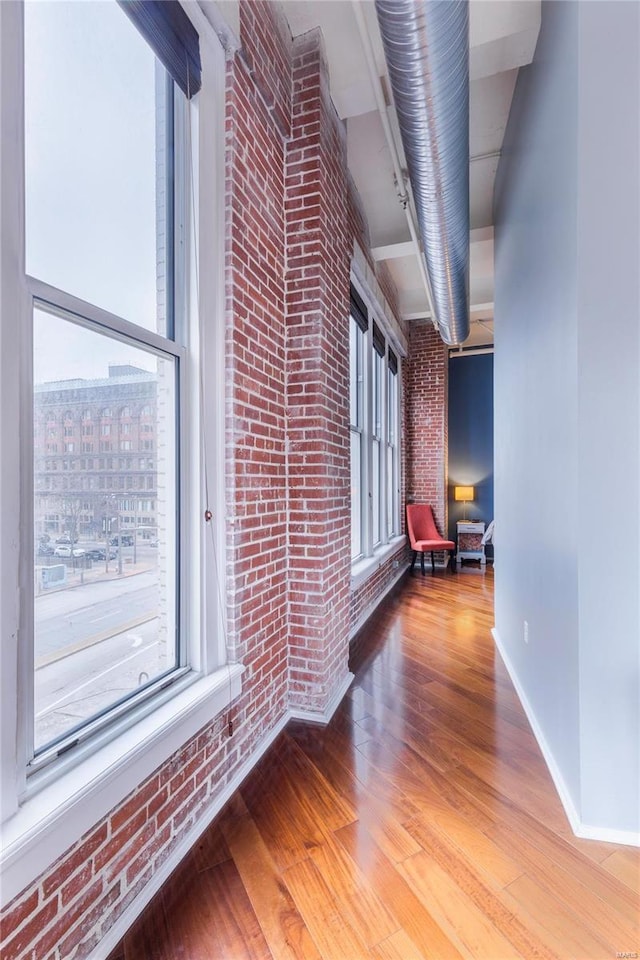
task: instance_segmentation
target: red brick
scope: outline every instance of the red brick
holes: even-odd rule
[[[40,910],[36,913],[26,925],[22,927],[13,939],[2,947],[2,960],[16,960],[22,955],[24,950],[38,938],[42,931],[58,915],[58,897],[50,901]]]
[[[10,904],[0,920],[0,942],[8,939],[18,928],[33,912],[37,906],[39,901],[38,891],[34,890],[31,894],[13,906]]]

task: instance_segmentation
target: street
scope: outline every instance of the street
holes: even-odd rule
[[[35,651],[36,663],[47,655],[78,643],[89,644],[93,636],[100,637],[108,630],[111,634],[122,631],[129,622],[145,617],[149,618],[157,616],[158,604],[158,577],[156,572],[151,571],[130,577],[86,584],[73,590],[61,590],[51,594],[37,597],[35,607]]]
[[[176,663],[173,647],[168,652],[165,631],[160,629],[158,575],[156,571],[148,571],[128,577],[99,581],[41,596],[36,599],[35,744],[37,749],[67,732],[83,720],[96,715],[143,684],[168,670]]]

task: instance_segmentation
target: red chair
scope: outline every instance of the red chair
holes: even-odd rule
[[[453,541],[443,539],[437,530],[431,506],[422,504],[409,504],[406,509],[407,517],[407,529],[413,553],[411,568],[413,573],[417,552],[421,553],[421,571],[424,576],[424,555],[427,551],[431,553],[432,574],[435,570],[434,557],[434,551],[448,551],[452,554],[455,549],[455,545]]]

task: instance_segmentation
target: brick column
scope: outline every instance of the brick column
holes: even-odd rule
[[[343,127],[331,104],[319,33],[315,31],[294,41],[292,133],[287,155],[286,188],[287,270],[287,423],[288,435],[289,599],[289,706],[300,711],[323,714],[347,679],[350,547],[349,347],[349,277],[350,247],[347,222],[346,146]]]
[[[447,420],[448,349],[429,321],[413,321],[410,330],[410,345],[406,380],[407,426],[406,447],[407,469],[407,502],[426,503],[432,505],[438,528],[442,534],[446,535],[447,481],[447,455],[448,443]]]

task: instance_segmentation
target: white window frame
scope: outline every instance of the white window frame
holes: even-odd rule
[[[400,397],[399,362],[396,353],[397,370],[393,371],[389,363],[389,345],[387,345],[387,365],[386,369],[387,399],[386,407],[387,415],[386,450],[386,464],[389,460],[389,453],[391,453],[391,469],[386,469],[387,485],[386,501],[384,513],[384,521],[388,541],[399,534],[400,473],[399,428],[400,418],[399,401]],[[393,383],[393,394],[390,388]]]
[[[350,438],[357,434],[359,441],[359,467],[360,501],[356,504],[351,503],[351,517],[357,512],[359,517],[360,537],[360,549],[356,554],[352,554],[352,563],[356,562],[364,556],[367,508],[366,490],[367,463],[365,426],[366,394],[366,365],[367,333],[361,329],[354,317],[350,316],[350,331],[355,329],[356,337],[356,354],[355,359],[350,349],[349,361],[351,365],[356,360],[356,369],[355,386],[357,393],[355,406],[356,410],[355,422],[350,418]]]
[[[203,87],[189,105],[195,177],[191,187],[195,217],[194,229],[178,238],[189,250],[190,273],[186,279],[192,340],[186,358],[188,387],[183,409],[183,438],[188,459],[182,487],[190,509],[182,512],[180,547],[184,558],[183,582],[188,588],[182,604],[189,616],[183,627],[191,671],[171,688],[171,695],[110,729],[109,733],[58,760],[44,777],[26,777],[24,746],[26,676],[32,642],[29,537],[22,539],[21,504],[31,513],[32,471],[24,468],[32,459],[31,340],[32,302],[24,267],[24,232],[23,9],[20,3],[0,3],[0,297],[0,402],[4,410],[22,410],[21,417],[0,417],[0,537],[4,548],[0,553],[0,736],[2,840],[3,852],[1,894],[3,906],[138,786],[150,774],[240,694],[243,668],[226,648],[224,611],[214,590],[204,591],[202,583],[215,583],[216,571],[225,569],[224,484],[218,466],[224,462],[224,52],[213,29],[195,4],[184,5],[200,36]],[[213,524],[203,524],[205,462],[207,468]],[[207,270],[196,271],[196,249],[206,258]],[[206,355],[208,375],[201,388],[200,365]]]
[[[352,275],[351,282],[367,309],[368,322],[367,331],[363,333],[365,367],[363,377],[362,476],[361,480],[362,514],[362,553],[352,559],[351,586],[355,590],[391,555],[406,538],[400,532],[400,461],[402,437],[400,430],[401,390],[401,372],[402,354],[394,336],[391,323],[386,317],[375,298],[358,277]],[[374,321],[385,339],[385,350],[381,365],[382,374],[380,382],[380,482],[378,508],[379,522],[379,539],[374,541],[373,457],[375,404],[373,395],[375,380],[373,368],[377,354],[373,344],[373,329]],[[389,352],[391,348],[397,358],[396,389],[397,398],[395,413],[392,477],[388,476],[387,463],[390,429],[387,395],[389,371]],[[388,531],[387,506],[390,487],[393,498],[393,517],[392,530]]]

